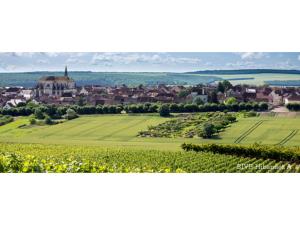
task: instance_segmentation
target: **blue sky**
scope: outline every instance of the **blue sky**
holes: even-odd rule
[[[0,53],[0,72],[44,71],[59,71],[63,70],[66,64],[70,70],[108,71],[115,71],[119,72],[126,71],[131,71],[135,72],[139,71],[152,72],[164,71],[173,72],[181,72],[198,70],[217,69],[250,69],[259,68],[282,69],[300,69],[300,53],[294,52],[274,52],[270,53],[254,52],[241,52],[237,53],[227,52],[220,53],[216,52],[204,53],[206,52],[196,53],[170,52],[165,53],[161,52],[126,52],[120,53],[114,52],[98,53],[94,52],[84,53],[75,52],[71,53],[61,52],[62,53],[50,52],[9,52],[5,53]]]

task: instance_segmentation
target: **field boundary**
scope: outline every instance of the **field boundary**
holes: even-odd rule
[[[297,134],[299,130],[297,129],[293,130],[292,131],[292,132],[278,143],[275,145],[283,145],[289,141]]]
[[[238,144],[251,133],[259,126],[265,121],[261,120],[259,121],[252,126],[245,132],[234,141],[235,144]]]

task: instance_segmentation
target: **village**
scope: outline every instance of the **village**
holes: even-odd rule
[[[36,86],[31,88],[15,87],[0,87],[0,107],[4,109],[8,109],[26,104],[29,100],[36,104],[71,105],[108,105],[150,103],[195,103],[199,104],[212,103],[224,103],[230,98],[234,98],[236,102],[264,102],[268,103],[270,109],[286,105],[290,103],[300,103],[300,88],[294,87],[271,87],[266,85],[260,86],[238,85],[233,85],[228,81],[224,81],[216,83],[206,84],[199,84],[194,86],[168,85],[161,84],[153,86],[148,86],[140,85],[136,87],[129,87],[125,85],[111,87],[96,85],[76,86],[75,81],[69,75],[66,67],[64,76],[55,76],[41,77],[37,82]]]

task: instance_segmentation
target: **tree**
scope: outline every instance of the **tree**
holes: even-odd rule
[[[185,90],[181,90],[178,94],[179,99],[180,98],[185,98],[186,97],[190,94],[190,90],[186,89]]]
[[[232,88],[233,86],[228,80],[224,80],[223,83],[223,84],[225,91],[226,91]]]
[[[170,111],[174,113],[181,111],[180,110],[179,106],[176,104],[174,103],[170,105]]]
[[[169,105],[165,104],[163,104],[159,109],[159,113],[161,117],[166,117],[170,116],[170,112]]]
[[[268,104],[264,102],[260,104],[259,107],[261,111],[265,111],[268,110]]]
[[[236,98],[232,97],[229,98],[225,100],[225,105],[231,105],[237,103],[237,102]]]
[[[69,108],[66,112],[66,114],[65,118],[69,120],[71,120],[77,118],[78,116],[74,110]]]
[[[203,105],[204,103],[202,99],[200,98],[202,97],[195,97],[193,101],[193,104],[199,105]]]
[[[208,101],[212,103],[219,103],[218,100],[217,94],[216,91],[212,91],[209,95],[208,97]]]
[[[217,91],[220,92],[224,93],[225,92],[225,88],[223,82],[219,82],[218,84]]]
[[[79,107],[80,106],[84,106],[85,104],[84,105],[84,100],[82,96],[80,96],[78,102]]]
[[[205,138],[211,138],[216,131],[215,132],[215,128],[213,124],[209,123],[205,123],[203,126],[202,131],[202,137]]]
[[[36,118],[39,119],[44,119],[45,117],[45,115],[44,114],[40,108],[36,108],[34,113]]]
[[[26,106],[26,103],[24,102],[19,102],[17,105],[17,107],[22,107]]]

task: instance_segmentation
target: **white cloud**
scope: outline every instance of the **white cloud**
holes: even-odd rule
[[[54,58],[52,57],[56,57],[60,54],[56,52],[42,52],[44,53],[40,53],[42,54],[49,57]]]
[[[260,59],[268,56],[266,55],[268,54],[261,52],[240,52],[242,53],[238,53],[236,54],[240,55],[241,59],[244,60]]]
[[[162,64],[196,64],[201,62],[201,59],[196,58],[182,57],[173,57],[166,54],[155,53],[151,54],[141,53],[97,53],[92,57],[91,64],[94,65],[102,65],[106,63],[124,64],[126,65],[136,63]]]
[[[300,62],[300,55],[298,55],[298,59]]]

